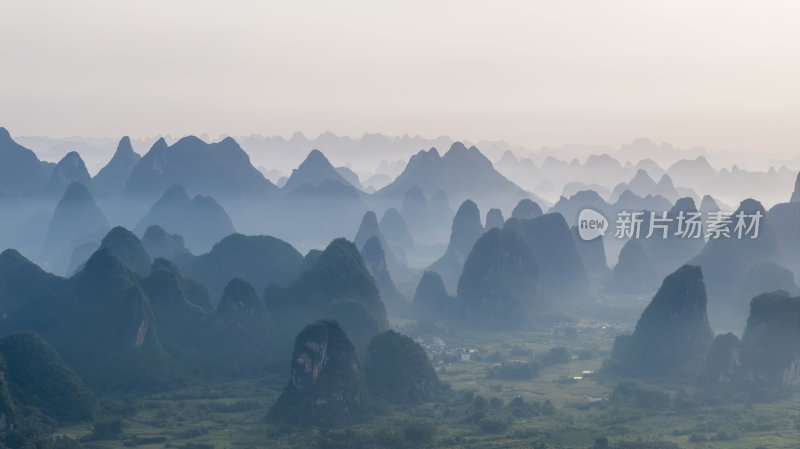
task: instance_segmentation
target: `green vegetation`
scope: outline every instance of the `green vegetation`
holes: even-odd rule
[[[132,399],[102,399],[98,404],[97,422],[121,421],[121,433],[101,440],[90,436],[96,431],[93,423],[58,428],[55,438],[68,437],[73,444],[108,449],[140,447],[149,449],[172,448],[205,449],[216,448],[295,447],[397,448],[448,447],[492,448],[499,443],[508,448],[684,448],[751,449],[757,447],[795,449],[800,430],[800,395],[784,396],[773,402],[748,404],[743,401],[722,405],[706,399],[700,386],[686,386],[683,393],[672,385],[644,379],[631,385],[582,372],[599,370],[604,356],[585,359],[570,358],[568,362],[540,367],[538,376],[528,379],[486,379],[494,364],[513,361],[512,348],[527,347],[534,356],[561,346],[573,355],[592,347],[597,354],[609,354],[615,332],[580,324],[576,334],[547,330],[494,333],[450,331],[443,337],[450,346],[479,349],[470,360],[437,365],[438,376],[450,387],[428,402],[413,404],[387,404],[372,400],[362,401],[363,415],[359,421],[334,427],[292,427],[263,420],[286,383],[286,375],[272,374],[257,380],[229,382],[194,382],[191,386]],[[582,377],[574,383],[564,385],[553,381],[563,376]],[[402,328],[405,334],[425,336],[418,327]],[[500,363],[486,360],[496,352],[500,353]],[[687,409],[682,401],[695,403]]]
[[[70,423],[91,420],[94,403],[94,397],[78,376],[67,367],[56,352],[36,334],[25,332],[8,335],[0,340],[0,355],[4,361],[3,376],[11,396],[22,404],[37,408],[42,414],[62,423]]]
[[[432,366],[430,360],[421,346],[408,337],[390,330],[374,337],[368,347],[368,360],[365,371],[366,382],[373,394],[384,397],[391,402],[400,403],[417,403],[432,399],[440,387],[438,376]]]
[[[107,248],[119,258],[134,272],[144,277],[150,271],[151,257],[145,249],[141,241],[130,231],[120,226],[116,226],[101,240],[101,247]]]
[[[332,318],[338,320],[362,353],[370,339],[377,333],[388,329],[388,321],[385,308],[374,280],[364,264],[361,256],[352,242],[339,238],[330,243],[311,267],[302,273],[297,281],[287,288],[283,288],[274,284],[266,289],[265,299],[268,310],[281,319],[277,320],[281,335],[293,335],[310,321],[325,318]]]
[[[505,312],[491,309],[510,300],[538,301],[523,276],[536,261],[517,232],[494,228],[480,238],[465,267],[464,294],[449,299],[437,274],[427,273],[418,290],[429,291],[456,316],[430,313],[431,320],[388,322],[376,284],[352,243],[336,239],[325,251],[309,253],[294,283],[269,286],[263,298],[249,281],[235,277],[226,284],[214,309],[205,286],[184,275],[175,263],[158,258],[144,275],[137,274],[108,246],[96,251],[78,274],[66,280],[46,274],[14,251],[0,254],[0,304],[4,313],[0,343],[0,449],[115,449],[130,448],[241,449],[254,447],[385,448],[471,447],[596,448],[794,448],[800,434],[800,403],[796,394],[800,301],[780,291],[755,297],[744,337],[724,333],[713,340],[705,312],[705,293],[699,268],[685,266],[669,276],[648,306],[638,299],[585,300],[586,316],[618,318],[621,322],[582,319],[538,322],[527,315],[522,326],[466,326],[453,305],[472,295],[476,319],[495,320]],[[118,229],[116,247],[127,247],[128,258],[139,246],[133,235]],[[41,331],[42,339],[31,333],[19,333],[19,328]],[[288,333],[300,327],[292,344]],[[642,314],[631,335],[633,319]],[[310,315],[322,320],[307,324]]]

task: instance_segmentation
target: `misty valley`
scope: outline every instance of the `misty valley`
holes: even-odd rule
[[[121,139],[111,158],[92,176],[79,152],[69,150],[57,163],[46,162],[0,127],[0,447],[12,449],[481,448],[671,449],[676,448],[798,448],[800,435],[800,174],[783,166],[761,172],[713,167],[704,156],[683,158],[681,151],[640,140],[615,151],[562,161],[553,155],[527,156],[501,142],[489,145],[492,159],[477,146],[455,141],[370,136],[355,144],[332,138],[268,143],[230,137],[212,143],[194,136],[154,139],[140,155],[129,137]],[[305,158],[289,171],[269,165],[282,145]],[[650,156],[674,153],[673,163],[658,165]],[[331,154],[354,165],[334,166]],[[363,148],[375,149],[360,161]]]

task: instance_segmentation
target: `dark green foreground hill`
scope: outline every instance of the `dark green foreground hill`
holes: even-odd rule
[[[427,355],[422,347],[408,336],[389,330],[374,337],[368,347],[368,361],[365,368],[366,381],[372,393],[383,397],[392,402],[399,403],[416,403],[431,400],[441,386],[437,375]]]
[[[0,361],[4,379],[7,384],[11,398],[24,405],[35,407],[45,415],[62,423],[70,423],[91,420],[94,403],[94,396],[77,375],[66,365],[55,351],[38,335],[28,332],[22,332],[9,335],[0,339]]]

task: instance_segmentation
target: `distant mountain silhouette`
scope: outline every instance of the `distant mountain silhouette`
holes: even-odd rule
[[[209,252],[187,260],[179,259],[178,263],[183,271],[197,279],[201,279],[208,287],[215,302],[220,298],[226,285],[234,278],[240,278],[252,284],[258,292],[262,292],[266,286],[272,283],[288,284],[298,278],[303,257],[299,252],[286,242],[270,236],[247,236],[239,234],[233,234],[218,242]]]
[[[209,195],[223,200],[245,197],[264,197],[277,192],[278,188],[265,178],[250,162],[250,158],[235,141],[229,137],[217,143],[207,143],[193,136],[187,136],[169,147],[163,138],[157,141],[135,166],[126,184],[125,192],[133,196],[153,200],[171,186],[182,185],[194,194]]]
[[[679,185],[690,185],[701,191],[708,191],[718,176],[717,171],[712,167],[704,156],[699,156],[694,160],[689,160],[683,159],[676,162],[667,169],[667,173],[674,182]]]
[[[676,201],[681,195],[674,185],[672,180],[669,175],[663,174],[657,184],[645,170],[640,168],[629,183],[619,183],[614,189],[610,197],[610,201],[614,202],[618,201],[623,192],[628,191],[639,197],[644,198],[648,196],[661,197],[671,202]]]
[[[771,208],[767,214],[767,218],[774,231],[779,253],[787,268],[791,269],[794,274],[796,279],[800,280],[800,232],[797,231],[800,220],[800,202],[790,202],[777,204]]]
[[[387,185],[392,182],[393,178],[388,175],[384,173],[378,173],[368,177],[361,182],[362,186],[368,191],[372,193],[377,190]]]
[[[4,194],[23,194],[30,193],[38,189],[47,180],[43,164],[32,151],[16,143],[5,128],[0,127],[0,198]]]
[[[449,244],[445,253],[442,257],[429,266],[429,270],[438,272],[450,292],[455,290],[465,262],[474,244],[483,233],[483,225],[481,224],[480,213],[476,204],[470,200],[466,200],[460,206],[453,220]]]
[[[381,219],[379,226],[390,245],[395,245],[405,249],[414,247],[414,241],[404,219],[398,210],[394,208],[388,208]]]
[[[636,163],[635,168],[637,170],[645,170],[652,179],[663,179],[663,175],[665,175],[666,171],[654,161],[651,159],[643,159]]]
[[[359,179],[359,177],[353,170],[348,167],[340,166],[341,167],[336,167],[336,171],[350,184],[354,187],[360,190],[366,190],[362,184]],[[373,188],[370,193],[374,192]]]
[[[658,183],[650,193],[654,196],[660,196],[672,202],[677,201],[681,195],[675,187],[670,177],[667,174],[663,174]]]
[[[501,209],[493,208],[488,211],[486,217],[484,226],[486,231],[493,228],[501,228],[504,224],[504,220]]]
[[[597,184],[588,184],[581,182],[567,182],[562,189],[561,197],[569,198],[581,191],[591,190],[598,193],[602,198],[610,198],[612,195],[611,190],[607,187]]]
[[[146,216],[135,227],[137,234],[142,235],[147,228],[153,225],[158,225],[168,232],[177,234],[183,237],[188,248],[193,252],[198,253],[207,251],[217,242],[224,237],[236,231],[226,211],[211,197],[198,195],[191,199],[183,186],[177,185],[165,191],[161,197],[152,207]]]
[[[632,294],[653,292],[659,286],[659,280],[653,263],[647,253],[645,252],[642,240],[632,239],[625,243],[619,255],[618,263],[614,267],[612,276],[606,289],[611,292]]]
[[[585,293],[589,287],[589,281],[586,270],[576,247],[572,232],[561,214],[557,213],[549,213],[536,218],[519,220],[514,217],[506,221],[505,228],[513,229],[528,242],[532,249],[538,263],[539,273],[538,278],[542,293],[547,297],[571,297]]]
[[[749,267],[742,277],[734,282],[734,292],[726,302],[729,308],[737,311],[744,311],[745,313],[732,313],[731,315],[738,318],[737,327],[741,329],[746,325],[746,312],[749,311],[751,299],[763,293],[779,290],[784,291],[793,296],[800,294],[800,290],[791,271],[772,262],[759,262]]]
[[[320,151],[315,149],[309,153],[305,160],[300,165],[297,169],[293,170],[291,175],[283,187],[283,191],[293,191],[304,185],[309,185],[312,187],[319,187],[324,181],[335,181],[347,186],[354,186],[345,179]]]
[[[566,220],[570,220],[570,223],[577,223],[578,216],[580,211],[585,208],[590,208],[603,214],[608,218],[613,218],[611,214],[613,207],[608,203],[596,192],[592,190],[579,191],[579,192],[568,198],[562,196],[559,200],[548,212],[551,213],[560,213]]]
[[[404,194],[401,212],[407,223],[412,227],[418,227],[427,224],[429,220],[428,206],[426,197],[422,190],[415,184],[408,188]]]
[[[619,150],[614,153],[614,156],[624,160],[640,160],[644,158],[655,160],[660,162],[666,160],[674,160],[674,158],[684,156],[687,154],[702,154],[706,152],[704,148],[692,148],[688,150],[682,150],[673,146],[667,142],[657,143],[646,137],[639,137],[629,144],[624,144],[620,146]]]
[[[412,309],[414,318],[421,321],[436,322],[448,322],[454,318],[452,315],[457,312],[455,302],[453,298],[449,296],[442,280],[438,273],[431,271],[425,271],[415,291]]]
[[[534,322],[545,322],[549,317],[543,316],[549,312],[549,304],[541,297],[538,287],[539,266],[532,249],[523,238],[512,229],[495,229],[490,230],[477,240],[467,259],[458,284],[457,298],[466,322],[473,326],[494,330],[516,329]]]
[[[616,339],[610,360],[606,367],[618,374],[633,377],[670,377],[675,376],[693,378],[702,370],[708,351],[712,344],[713,336],[706,312],[706,293],[701,269],[696,266],[685,265],[666,277],[658,291],[642,314],[632,335],[621,336]]]
[[[285,289],[275,285],[266,288],[265,298],[268,308],[275,316],[284,333],[293,333],[310,320],[325,318],[332,318],[340,322],[359,350],[365,350],[370,339],[377,333],[389,328],[385,307],[374,279],[364,264],[363,260],[354,244],[344,239],[335,239],[319,256],[313,266],[301,274],[295,283]]]
[[[494,164],[495,168],[510,179],[519,184],[528,179],[540,177],[540,168],[529,158],[525,157],[519,158],[510,150],[506,150],[498,160]]]
[[[601,286],[606,284],[612,272],[608,265],[605,246],[605,237],[601,236],[588,241],[581,239],[579,235],[577,226],[572,226],[571,231],[574,243],[589,279],[593,286]]]
[[[398,291],[388,269],[384,251],[378,236],[372,236],[367,241],[362,248],[361,253],[365,265],[372,275],[380,292],[381,297],[386,307],[388,313],[394,316],[409,316],[410,302]]]
[[[629,190],[639,196],[643,197],[651,193],[656,187],[656,183],[645,170],[639,169],[634,176],[629,182],[626,189]]]
[[[439,190],[431,196],[428,202],[428,214],[430,222],[435,226],[442,224],[449,224],[454,216],[454,212],[451,207],[449,198],[447,194],[444,190]]]
[[[353,242],[359,250],[363,248],[367,241],[374,236],[379,239],[383,248],[388,247],[385,237],[383,235],[379,226],[376,214],[372,211],[367,211],[362,218],[362,220]]]
[[[790,201],[791,202],[800,202],[800,173],[798,173],[795,183],[794,189],[791,196]]]
[[[324,246],[332,239],[353,232],[362,216],[369,208],[365,202],[367,195],[346,182],[330,179],[323,179],[315,186],[307,182],[292,190],[284,188],[283,193],[277,200],[263,205],[267,220],[255,219],[260,216],[249,208],[240,209],[237,216],[245,225],[250,221],[250,225],[259,229],[267,223],[271,232],[293,242],[303,245],[307,248]],[[309,173],[305,169],[302,173]]]
[[[135,153],[132,147],[130,138],[126,136],[120,140],[115,153],[111,159],[92,179],[92,187],[94,191],[100,197],[114,197],[120,195],[124,190],[126,183],[134,168],[141,158],[139,154]]]
[[[705,241],[701,238],[683,238],[678,226],[681,214],[685,219],[698,211],[692,198],[679,198],[667,213],[668,222],[666,239],[662,230],[657,228],[653,228],[653,234],[650,238],[646,238],[647,234],[643,234],[642,245],[649,258],[656,275],[660,279],[672,272],[697,255],[703,248]],[[662,217],[662,211],[656,212],[656,218]],[[649,215],[646,220],[649,224]]]
[[[178,258],[184,258],[192,255],[185,246],[183,238],[180,235],[167,233],[163,228],[157,225],[153,225],[148,227],[143,236],[142,242],[147,252],[154,258],[165,258],[171,260]]]
[[[617,201],[611,207],[612,212],[611,217],[616,217],[618,212],[623,211],[627,212],[650,211],[654,211],[658,212],[671,210],[672,204],[667,199],[662,197],[649,195],[641,197],[626,189],[620,195]]]
[[[475,147],[468,148],[460,142],[455,142],[442,157],[435,148],[425,151],[421,151],[411,158],[402,174],[393,182],[376,193],[382,197],[402,197],[411,186],[417,186],[429,196],[440,190],[445,191],[450,198],[460,202],[468,198],[478,201],[493,200],[500,198],[512,198],[523,190],[495,170],[491,162]],[[463,175],[469,172],[469,176]]]
[[[704,195],[701,202],[700,210],[703,214],[707,214],[709,212],[715,212],[721,210],[719,205],[714,199],[714,198],[709,195]]]
[[[152,261],[150,256],[139,239],[131,232],[123,227],[117,226],[112,229],[101,241],[100,247],[109,249],[113,253],[134,272],[141,276],[146,276],[150,272]]]
[[[522,199],[516,205],[512,212],[512,218],[525,219],[537,218],[543,214],[541,207],[536,203],[528,199]]]
[[[69,185],[57,205],[50,220],[44,248],[47,259],[51,261],[52,269],[63,274],[67,267],[68,260],[73,248],[88,241],[97,241],[107,232],[109,225],[103,213],[97,205],[88,189],[83,183],[76,181]]]
[[[50,198],[58,198],[64,193],[68,186],[74,182],[78,182],[90,189],[91,183],[91,178],[82,159],[78,153],[73,151],[68,153],[58,162],[43,189],[43,194]]]
[[[409,230],[413,236],[415,242],[424,245],[436,244],[447,241],[449,236],[448,229],[453,217],[453,213],[446,193],[440,190],[432,195],[429,202],[421,189],[414,184],[405,191],[400,212],[407,225]]]
[[[772,262],[779,265],[783,264],[777,245],[777,241],[768,216],[760,203],[752,199],[742,201],[736,211],[731,216],[731,222],[727,227],[732,238],[710,239],[701,251],[690,263],[702,267],[709,295],[709,316],[715,327],[735,330],[747,314],[747,310],[733,308],[729,303],[735,292],[735,284],[730,279],[741,279],[750,267],[759,262]],[[760,213],[762,217],[759,224],[759,236],[755,240],[746,235],[741,239],[737,238],[734,229],[737,221],[736,216],[740,211],[748,215]]]
[[[68,275],[72,275],[81,270],[84,264],[100,246],[98,242],[94,241],[88,241],[77,246],[72,250],[65,274]]]

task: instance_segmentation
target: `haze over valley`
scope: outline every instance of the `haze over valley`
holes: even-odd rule
[[[800,433],[800,62],[800,3],[789,1],[555,2],[430,2],[181,0],[43,2],[4,2],[0,16],[0,431],[0,449],[397,449],[402,448],[667,449],[797,449]]]

